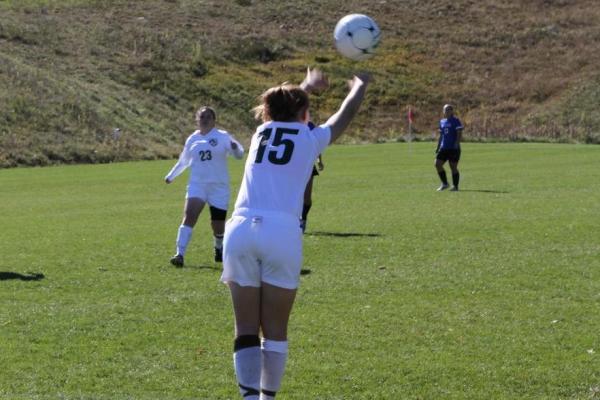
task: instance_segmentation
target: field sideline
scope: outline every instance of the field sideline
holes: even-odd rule
[[[333,146],[324,154],[325,170],[315,181],[314,201],[305,238],[305,267],[290,330],[290,358],[279,399],[549,399],[600,399],[600,181],[598,177],[600,147],[589,145],[526,144],[464,144],[461,165],[461,193],[437,192],[432,143],[401,143],[357,146]],[[213,263],[207,211],[201,215],[186,260],[188,267],[176,270],[168,264],[181,216],[187,174],[168,186],[161,180],[175,161],[159,161],[0,170],[0,399],[161,399],[239,399],[231,361],[233,322],[228,290],[218,281],[221,267]],[[231,160],[233,203],[244,163]]]

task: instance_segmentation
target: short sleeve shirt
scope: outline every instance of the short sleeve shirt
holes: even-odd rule
[[[457,139],[458,139],[458,132],[463,129],[463,125],[459,119],[455,117],[440,119],[439,128],[441,141],[440,144],[440,149],[460,149],[460,144]]]
[[[229,183],[229,175],[227,161],[227,156],[232,153],[231,146],[232,139],[228,132],[214,128],[208,134],[203,135],[196,131],[187,139],[184,149],[185,154],[189,161],[190,172],[189,181],[190,184],[208,183]]]
[[[237,208],[245,208],[283,212],[296,216],[300,216],[305,188],[313,168],[315,160],[329,144],[331,136],[331,129],[328,125],[316,126],[311,130],[307,125],[299,122],[282,122],[270,121],[258,127],[252,138],[245,167],[244,175],[235,206]]]

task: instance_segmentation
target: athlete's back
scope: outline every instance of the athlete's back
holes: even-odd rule
[[[329,127],[325,126],[316,127],[312,130],[305,124],[298,122],[278,122],[270,121],[258,127],[256,132],[253,136],[246,163],[244,176],[235,206],[236,210],[243,208],[250,209],[283,212],[299,217],[301,212],[303,195],[305,187],[316,159],[329,143],[331,135]]]

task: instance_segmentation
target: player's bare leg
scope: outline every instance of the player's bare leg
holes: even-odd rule
[[[445,161],[437,159],[435,161],[435,167],[437,171],[439,177],[441,181],[442,182],[440,186],[437,190],[442,191],[448,188],[449,187],[447,179],[446,172],[444,168],[444,165]]]
[[[280,388],[287,360],[288,349],[287,334],[288,322],[294,302],[296,294],[296,289],[286,289],[271,285],[263,282],[261,290],[261,311],[260,316],[263,335],[262,348],[262,357],[263,361],[261,377],[261,400],[270,400],[275,398],[276,393]]]
[[[226,208],[222,209],[211,205],[210,207],[211,221],[211,226],[213,231],[214,243],[214,258],[215,262],[223,262],[223,241],[224,235],[225,223],[227,212]]]
[[[215,260],[217,262],[222,262],[222,255],[223,241],[225,225],[225,220],[219,220],[211,219],[211,225],[212,229],[214,238]]]
[[[229,286],[233,303],[235,318],[235,327],[234,364],[242,396],[246,399],[259,399],[259,390],[261,400],[273,400],[280,387],[287,359],[287,330],[289,318],[296,295],[296,290],[277,287],[263,282],[261,288],[240,286],[230,281]],[[261,343],[258,335],[262,327],[263,338]]]
[[[305,231],[307,222],[307,217],[309,212],[312,205],[312,199],[313,175],[309,179],[309,180],[305,189],[303,203],[302,220],[301,218],[300,226],[303,232]]]
[[[176,242],[177,246],[176,254],[170,260],[171,264],[177,267],[182,267],[184,264],[184,256],[189,242],[191,238],[193,229],[197,222],[199,216],[205,204],[200,198],[188,198],[185,203],[183,220],[179,228]]]

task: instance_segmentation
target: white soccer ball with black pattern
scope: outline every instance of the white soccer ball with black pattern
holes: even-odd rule
[[[381,31],[373,19],[368,16],[361,14],[351,14],[345,16],[339,20],[335,27],[334,34],[335,45],[338,51],[344,56],[356,61],[365,60],[373,56],[374,52],[380,41]]]

